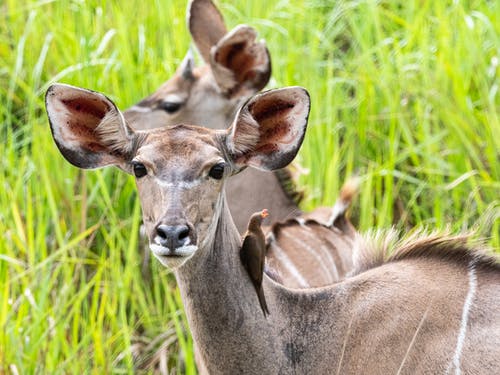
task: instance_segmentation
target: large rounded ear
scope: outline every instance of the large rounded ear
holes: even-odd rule
[[[214,77],[223,94],[229,97],[246,97],[263,89],[269,81],[271,73],[271,59],[265,42],[256,40],[257,34],[253,28],[245,25],[237,26],[228,34],[222,15],[211,0],[192,0],[188,7],[188,26],[194,42],[205,62],[210,65]]]
[[[222,92],[229,97],[236,97],[247,96],[256,93],[266,86],[270,78],[271,72],[271,61],[268,49],[264,41],[257,41],[257,32],[251,27],[244,25],[239,25],[221,39],[217,43],[211,50],[210,57],[210,64],[213,75]]]
[[[310,106],[310,100],[308,92],[302,87],[289,87],[268,91],[257,95],[250,99],[239,111],[232,126],[227,131],[226,143],[227,153],[237,169],[250,166],[266,170],[273,170],[282,168],[289,164],[296,155],[302,143],[306,130]]]
[[[187,17],[188,26],[193,40],[197,48],[204,60],[208,63],[210,60],[210,50],[227,32],[222,15],[211,0],[191,0],[188,6]]]
[[[135,137],[133,131],[127,126],[121,113],[112,101],[100,93],[63,84],[52,84],[46,94],[46,108],[53,137],[62,155],[72,164],[81,168],[96,168],[108,165],[116,165],[121,166],[132,157],[135,150]]]

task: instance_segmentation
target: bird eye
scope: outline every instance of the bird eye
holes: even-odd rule
[[[160,103],[159,104],[159,108],[170,114],[172,114],[178,111],[182,105],[182,102],[164,101]]]
[[[225,164],[223,163],[219,163],[211,167],[209,172],[209,176],[215,179],[219,180],[223,177]]]
[[[146,175],[147,175],[147,170],[143,163],[137,162],[133,162],[132,166],[133,166],[134,175],[138,178],[140,178]]]

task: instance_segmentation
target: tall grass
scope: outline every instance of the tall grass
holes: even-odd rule
[[[114,170],[82,172],[64,162],[51,139],[43,104],[43,95],[50,82],[58,81],[103,91],[123,109],[144,97],[174,72],[190,44],[185,24],[185,1],[26,1],[4,0],[0,5],[0,154],[2,170],[0,181],[0,373],[131,373],[136,371],[133,356],[139,352],[158,353],[168,361],[160,364],[177,373],[195,373],[192,347],[173,277],[154,262],[150,281],[142,276],[137,234],[140,221],[140,209],[132,180]],[[270,46],[274,70],[271,86],[302,85],[309,89],[313,103],[308,132],[298,160],[309,172],[299,180],[308,192],[304,208],[333,203],[345,178],[357,172],[362,179],[361,192],[351,214],[360,229],[395,226],[405,229],[418,225],[453,229],[478,228],[494,249],[500,247],[500,124],[499,115],[500,3],[496,1],[347,0],[248,1],[218,2],[230,28],[242,22],[255,26]]]

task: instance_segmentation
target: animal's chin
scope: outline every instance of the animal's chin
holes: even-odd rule
[[[173,251],[166,247],[156,244],[150,244],[150,248],[154,256],[159,260],[161,264],[169,268],[177,268],[183,265],[188,259],[192,257],[198,248],[197,246],[193,245],[183,246],[178,248]]]

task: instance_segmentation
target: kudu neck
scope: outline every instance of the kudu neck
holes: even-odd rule
[[[253,367],[262,374],[266,371],[266,360],[273,352],[273,344],[269,334],[271,328],[260,309],[257,297],[249,278],[245,272],[239,258],[239,249],[241,245],[241,238],[230,216],[224,193],[220,195],[214,220],[211,236],[199,249],[198,253],[175,272],[192,334],[205,364],[210,372],[220,371],[221,367],[232,373],[240,373],[243,366],[248,366],[248,354],[252,354]]]
[[[222,190],[215,205],[214,215],[207,234],[206,239],[201,242],[196,254],[181,267],[175,271],[178,280],[180,285],[191,285],[203,277],[210,279],[214,282],[213,287],[225,288],[232,280],[237,279],[239,284],[250,284],[249,280],[240,280],[245,276],[244,271],[239,258],[239,250],[241,246],[241,237],[231,217],[227,203],[224,190]]]

